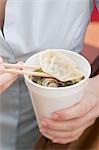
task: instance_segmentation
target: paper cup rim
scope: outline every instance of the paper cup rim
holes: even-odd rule
[[[86,63],[88,67],[88,71],[89,69],[88,73],[84,79],[77,83],[69,86],[63,87],[53,87],[55,88],[51,87],[47,87],[39,85],[36,83],[30,80],[27,75],[24,75],[24,78],[31,84],[37,87],[43,89],[44,89],[48,90],[46,89],[51,90],[58,90],[69,89],[80,86],[82,84],[90,77],[91,71],[91,66],[87,59],[83,56],[82,55],[77,53],[70,50],[60,49],[54,49],[57,51],[61,51],[59,50],[63,51],[67,51],[67,53],[70,53],[78,56],[82,58]],[[34,55],[38,55],[41,53],[39,52],[35,54],[30,57],[26,60],[25,65]]]

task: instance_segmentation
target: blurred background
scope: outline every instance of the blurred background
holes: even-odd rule
[[[91,63],[96,59],[94,58],[99,58],[99,11],[97,9],[95,5],[94,4],[94,9],[92,14],[91,21],[87,29],[87,30],[84,42],[84,47],[83,54],[90,62]],[[99,63],[99,59],[98,60],[98,65]]]
[[[95,5],[94,4],[94,9],[91,19],[92,21],[96,21],[99,22],[99,13]]]

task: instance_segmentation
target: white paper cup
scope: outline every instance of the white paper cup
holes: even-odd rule
[[[60,51],[67,54],[69,56],[76,62],[79,69],[82,70],[85,75],[85,79],[84,79],[78,83],[67,87],[53,88],[41,86],[33,82],[25,75],[25,82],[28,88],[31,98],[34,109],[39,127],[40,129],[40,123],[42,118],[45,117],[50,117],[52,114],[54,112],[61,109],[69,107],[79,102],[84,94],[84,92],[88,82],[87,82],[91,72],[91,68],[89,62],[82,56],[81,55],[71,51],[67,50],[60,49],[56,49],[56,51]],[[30,57],[25,63],[27,65],[39,65],[39,56],[40,52]]]

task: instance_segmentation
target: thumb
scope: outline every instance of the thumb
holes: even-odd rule
[[[94,107],[95,107],[96,103],[97,103],[97,99],[95,95],[93,93],[89,93],[90,92],[86,93],[86,94],[80,102],[80,103],[73,105],[73,106],[66,109],[66,108],[59,111],[55,112],[52,116],[53,119],[64,120],[68,120],[77,118],[82,116],[86,114]]]

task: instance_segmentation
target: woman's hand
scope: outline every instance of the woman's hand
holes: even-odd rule
[[[92,125],[95,121],[97,117],[99,117],[99,80],[99,75],[89,80],[89,83],[85,94],[83,98],[80,103],[77,104],[69,108],[58,111],[54,113],[53,113],[51,118],[44,118],[41,122],[41,133],[49,135],[50,139],[55,143],[65,144],[68,143],[72,142],[76,140],[81,136],[85,129]]]
[[[17,79],[18,75],[16,74],[6,73],[5,74],[3,70],[4,68],[2,65],[3,60],[0,56],[0,96],[13,82]]]

